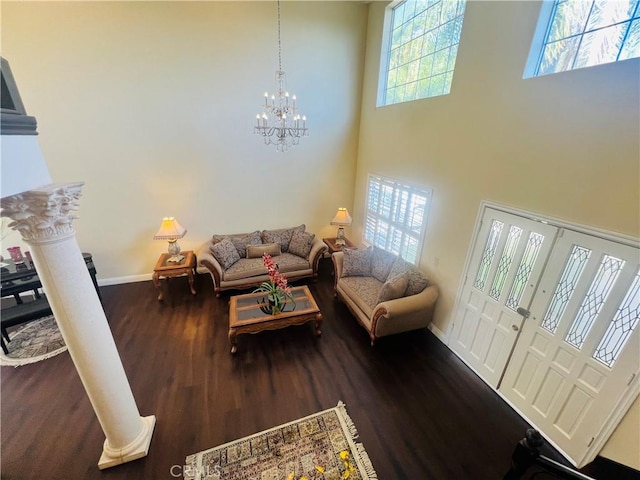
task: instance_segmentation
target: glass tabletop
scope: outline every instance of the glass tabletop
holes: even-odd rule
[[[295,304],[288,300],[282,312],[277,315],[268,314],[263,312],[260,307],[269,304],[265,294],[260,292],[235,296],[231,297],[230,320],[231,323],[242,322],[263,321],[268,319],[283,318],[290,316],[305,314],[318,311],[318,307],[307,286],[295,287],[291,289]]]

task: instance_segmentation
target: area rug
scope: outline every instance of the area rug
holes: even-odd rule
[[[343,479],[358,480],[375,480],[377,476],[370,460],[362,444],[354,442],[358,435],[355,426],[347,414],[345,405],[341,402],[335,407],[280,426],[191,455],[186,458],[183,474],[185,480],[335,480]]]
[[[16,367],[37,362],[57,355],[67,350],[67,348],[53,316],[49,316],[27,323],[15,332],[10,333],[11,342],[5,341],[8,351],[7,355],[0,349],[0,366],[12,366]]]

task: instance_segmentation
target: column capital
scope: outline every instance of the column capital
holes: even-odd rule
[[[75,232],[71,224],[73,219],[78,218],[71,212],[79,208],[79,199],[81,195],[81,188],[84,182],[74,182],[76,183],[53,184],[0,199],[1,216],[6,216],[13,220],[8,226],[19,231],[26,242],[33,243],[46,243],[55,242],[73,236]]]

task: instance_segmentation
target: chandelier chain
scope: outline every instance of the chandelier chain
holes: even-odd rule
[[[278,61],[279,71],[282,71],[281,50],[281,32],[280,11],[280,1],[278,0],[277,3],[277,14],[278,36]]]

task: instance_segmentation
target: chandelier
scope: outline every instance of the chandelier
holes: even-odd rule
[[[275,74],[277,89],[276,93],[271,95],[265,92],[264,99],[263,112],[256,115],[256,124],[254,128],[254,133],[262,136],[266,145],[276,145],[276,151],[286,152],[288,148],[299,144],[300,137],[308,136],[308,129],[306,125],[306,116],[297,113],[296,104],[296,95],[289,95],[286,84],[286,73],[282,70],[281,49],[280,18],[280,3],[278,0],[277,5],[278,45],[278,69]]]

